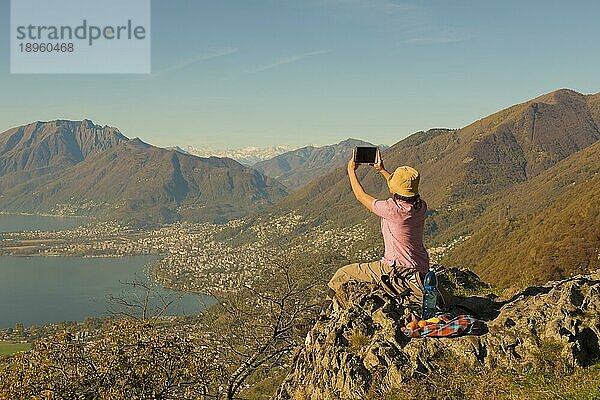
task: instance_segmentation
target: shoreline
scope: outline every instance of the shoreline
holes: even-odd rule
[[[74,215],[52,214],[46,213],[36,213],[18,212],[14,212],[0,211],[0,215],[15,216],[36,216],[40,217],[61,218],[86,219],[95,219],[90,216]]]

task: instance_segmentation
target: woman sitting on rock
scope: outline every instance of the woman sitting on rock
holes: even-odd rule
[[[427,205],[419,196],[418,188],[420,177],[418,171],[409,166],[400,166],[391,174],[384,168],[380,153],[377,151],[376,161],[373,166],[386,179],[388,187],[392,196],[386,200],[379,200],[365,192],[356,175],[357,165],[352,157],[348,164],[348,173],[353,192],[357,200],[369,210],[381,218],[381,229],[384,241],[385,251],[382,260],[371,262],[350,264],[338,269],[328,284],[329,288],[325,308],[328,308],[334,298],[344,305],[346,300],[340,288],[349,281],[355,281],[382,284],[382,276],[389,277],[391,273],[411,272],[413,276],[415,271],[426,273],[429,267],[429,256],[423,244],[423,236],[424,222],[426,217]]]

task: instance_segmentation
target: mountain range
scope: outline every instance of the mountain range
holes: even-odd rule
[[[339,143],[325,146],[308,146],[281,154],[270,159],[256,163],[253,167],[262,173],[277,180],[290,189],[294,190],[303,186],[312,180],[328,173],[338,167],[347,163],[353,150],[357,146],[373,146],[371,143],[356,139],[348,139]],[[384,150],[385,146],[379,146]]]
[[[487,280],[501,286],[539,282],[588,271],[598,264],[600,241],[600,184],[599,180],[600,94],[584,95],[568,89],[561,89],[499,111],[459,129],[434,129],[418,132],[383,150],[384,165],[391,171],[399,165],[411,165],[421,172],[421,194],[430,207],[424,235],[428,248],[444,246],[443,262],[451,266],[469,267]],[[231,158],[199,157],[182,148],[162,149],[125,136],[116,128],[97,125],[88,121],[58,121],[38,122],[14,128],[0,134],[0,210],[11,212],[43,212],[86,215],[146,224],[182,220],[219,222],[254,213],[287,214],[293,211],[303,215],[310,227],[326,224],[342,228],[361,223],[367,228],[362,243],[371,248],[382,248],[377,218],[357,203],[350,189],[344,165],[353,146],[370,144],[353,138],[332,146],[295,148],[247,168]],[[386,199],[389,193],[382,177],[369,167],[361,166],[357,171],[367,192]],[[301,236],[307,225],[303,225],[285,239]]]
[[[104,218],[117,218],[126,222],[147,223],[159,223],[185,219],[199,221],[221,221],[242,216],[271,204],[287,194],[286,189],[279,183],[230,159],[222,158],[204,158],[152,146],[137,139],[128,139],[115,128],[96,125],[89,121],[58,121],[38,122],[12,129],[0,134],[0,209],[10,212],[43,212],[83,214]]]
[[[285,153],[295,150],[296,147],[285,145],[277,145],[260,148],[261,147],[250,146],[239,149],[233,149],[217,150],[210,147],[204,147],[184,146],[184,148],[177,146],[175,149],[194,155],[202,157],[208,157],[231,158],[246,166],[251,166],[259,162],[264,161]]]
[[[312,146],[286,152],[253,168],[243,166],[231,158],[196,156],[197,149],[176,147],[164,149],[149,145],[138,139],[129,139],[114,127],[96,125],[91,120],[75,121],[56,120],[48,122],[38,122],[11,129],[0,135],[0,209],[11,212],[47,212],[61,214],[89,215],[104,218],[118,218],[127,222],[145,223],[170,222],[182,219],[197,221],[224,221],[264,208],[287,194],[287,189],[278,180],[268,178],[285,170],[281,180],[292,187],[328,172],[333,168],[345,163],[354,146],[369,144],[363,141],[350,139],[335,145],[318,147]],[[243,155],[259,159],[293,148],[285,146],[275,146],[265,149],[249,148],[234,152],[239,158]]]

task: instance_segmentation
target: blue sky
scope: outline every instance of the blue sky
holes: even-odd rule
[[[390,145],[414,132],[434,127],[460,127],[500,109],[564,86],[585,93],[600,92],[600,25],[596,22],[600,11],[599,1],[441,1],[349,0],[156,0],[152,2],[152,75],[10,75],[9,70],[9,0],[0,0],[0,131],[36,120],[91,118],[95,122],[119,127],[126,136],[140,138],[158,146],[185,145],[237,148],[245,146],[327,144],[353,137]]]

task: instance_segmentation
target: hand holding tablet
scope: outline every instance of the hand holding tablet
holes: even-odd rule
[[[365,146],[357,146],[354,151],[354,162],[357,164],[365,164],[374,165],[377,160],[378,148],[370,146],[369,147]]]

